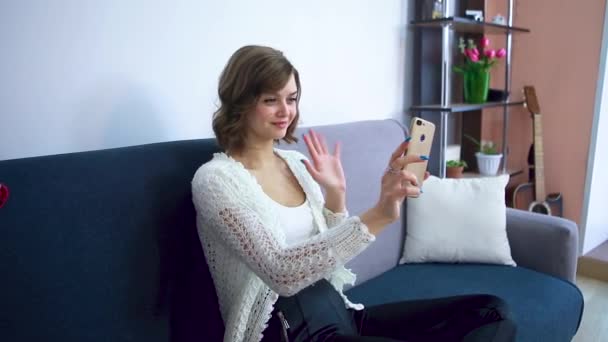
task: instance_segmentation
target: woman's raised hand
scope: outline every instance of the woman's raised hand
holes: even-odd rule
[[[307,169],[315,181],[328,192],[345,192],[346,183],[343,169],[341,164],[340,155],[341,148],[339,143],[336,143],[333,155],[329,152],[325,138],[321,135],[311,129],[308,135],[305,133],[303,137],[309,152],[312,162],[303,159],[303,161]]]

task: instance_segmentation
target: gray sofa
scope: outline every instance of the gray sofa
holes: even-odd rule
[[[2,286],[0,293],[0,341],[147,341],[221,341],[223,329],[214,290],[195,229],[195,215],[191,199],[190,182],[196,169],[218,150],[213,139],[161,143],[86,152],[0,161],[0,181],[10,188],[11,196],[0,212],[0,274]],[[507,210],[508,235],[517,267],[474,264],[422,264],[398,265],[405,232],[403,219],[387,228],[372,246],[348,264],[358,275],[358,284],[347,292],[351,299],[370,305],[391,301],[473,293],[497,294],[509,303],[518,327],[518,341],[569,341],[577,331],[583,311],[583,297],[574,282],[577,254],[577,227],[572,221],[514,210]],[[406,137],[402,127],[392,119],[316,127],[332,141],[339,140],[343,143],[343,161],[348,181],[348,208],[355,215],[373,204],[378,196],[378,183],[391,151]],[[306,151],[301,143],[278,146]]]

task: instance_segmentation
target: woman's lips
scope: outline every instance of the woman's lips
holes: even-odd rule
[[[286,128],[288,126],[288,122],[276,122],[278,123],[273,123],[273,125],[277,126],[279,128]]]

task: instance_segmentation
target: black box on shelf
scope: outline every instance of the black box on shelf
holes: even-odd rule
[[[503,102],[507,100],[509,93],[508,91],[495,89],[490,89],[489,88],[487,101],[492,102]]]

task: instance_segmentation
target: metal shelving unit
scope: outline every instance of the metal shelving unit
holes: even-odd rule
[[[506,101],[504,102],[488,102],[480,104],[457,103],[453,103],[448,107],[444,107],[439,104],[419,105],[413,106],[409,109],[412,111],[424,111],[447,112],[454,113],[471,111],[486,108],[506,106],[516,106],[523,105],[525,101]]]
[[[439,154],[440,160],[439,175],[442,179],[446,176],[445,155],[447,144],[448,114],[477,110],[492,107],[503,107],[503,145],[502,172],[507,173],[507,132],[509,112],[509,107],[516,105],[523,105],[524,101],[512,101],[508,98],[503,102],[490,102],[478,104],[451,103],[452,77],[452,48],[454,44],[451,31],[482,34],[506,34],[505,86],[505,90],[510,94],[511,82],[512,34],[517,33],[529,33],[528,29],[513,26],[513,0],[508,0],[507,25],[503,25],[486,22],[481,22],[454,16],[452,2],[454,0],[443,0],[443,9],[442,18],[426,20],[416,20],[409,23],[412,28],[441,29],[441,54],[441,92],[440,103],[436,104],[415,105],[410,108],[410,112],[439,112],[441,116],[439,128],[440,149]]]
[[[446,17],[445,18],[433,19],[416,21],[412,21],[409,25],[417,27],[438,28],[445,26],[449,26],[454,30],[460,32],[487,34],[500,34],[509,32],[518,33],[529,33],[531,30],[524,28],[514,27],[510,25],[504,25],[486,22],[481,22],[466,18],[458,17]]]

